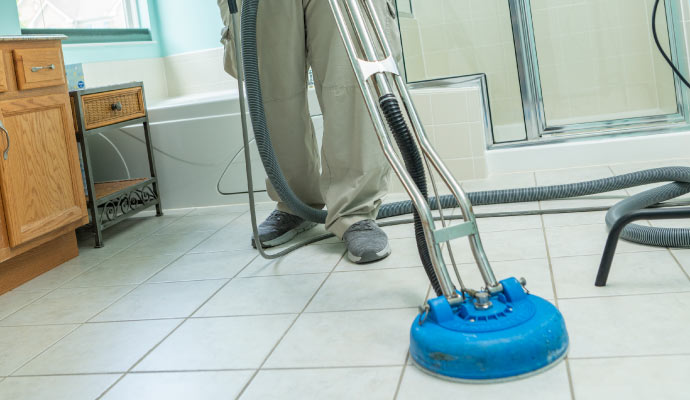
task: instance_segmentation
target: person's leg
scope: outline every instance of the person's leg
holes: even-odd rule
[[[261,84],[268,128],[278,161],[290,187],[303,202],[319,208],[323,208],[324,202],[318,186],[319,178],[319,156],[314,129],[309,112],[307,97],[307,72],[304,16],[301,0],[282,0],[259,2],[257,29],[257,38]],[[270,197],[278,203],[278,209],[286,212],[290,211],[282,202],[267,179],[267,186]]]
[[[347,241],[349,248],[352,235],[346,234],[351,227],[361,225],[365,232],[376,225],[358,223],[375,219],[383,197],[387,193],[390,177],[390,167],[383,154],[372,125],[371,117],[365,104],[328,2],[320,0],[304,0],[308,58],[313,70],[317,93],[324,117],[324,134],[322,150],[322,164],[321,189],[328,208],[327,229]],[[396,57],[400,56],[400,45],[393,7],[385,0],[375,0],[379,16],[385,24],[390,41],[396,52]],[[367,244],[366,238],[362,243]]]
[[[301,0],[282,0],[278,1],[264,1],[259,4],[257,27],[257,39],[261,85],[268,129],[278,162],[290,187],[302,201],[316,208],[323,208],[324,202],[319,186],[320,166],[318,149],[307,100],[307,72],[304,15]],[[266,184],[270,198],[277,202],[277,208],[259,227],[260,240],[264,246],[270,247],[282,244],[292,239],[297,234],[316,225],[291,214],[289,209],[281,200],[267,178]]]

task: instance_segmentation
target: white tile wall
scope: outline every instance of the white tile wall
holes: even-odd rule
[[[169,81],[166,76],[164,58],[149,58],[143,59],[89,63],[83,64],[86,86],[89,88],[119,84],[135,81],[143,81],[145,86],[146,96],[147,103],[149,106],[167,98],[169,94],[168,89]]]
[[[96,87],[117,84],[134,81],[144,81],[148,105],[154,105],[168,98],[227,90],[237,88],[237,81],[225,73],[223,66],[223,49],[219,47],[211,49],[159,58],[140,59],[134,60],[87,63],[83,65],[87,87]]]
[[[223,47],[181,54],[165,57],[164,61],[169,93],[171,97],[237,88],[237,80],[228,75],[223,68]]]
[[[444,162],[448,166],[455,178],[461,181],[486,178],[488,175],[487,170],[485,131],[483,123],[484,112],[482,108],[481,91],[477,86],[466,88],[450,88],[418,89],[413,91],[413,100],[426,132]],[[403,192],[402,185],[394,178],[392,192]]]
[[[526,139],[526,135],[523,121],[522,106],[509,13],[508,3],[502,0],[412,0],[414,18],[401,14],[400,22],[408,81],[414,81],[479,73],[486,73],[490,92],[494,123],[494,135],[497,142],[503,142]]]

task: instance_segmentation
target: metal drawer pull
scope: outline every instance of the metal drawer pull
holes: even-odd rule
[[[118,102],[111,104],[111,110],[114,111],[122,111],[123,107],[121,102],[118,101]]]
[[[44,69],[48,69],[53,70],[56,68],[55,64],[51,64],[47,66],[42,66],[32,67],[31,70],[33,72],[38,72]]]
[[[5,135],[7,140],[7,144],[6,148],[3,153],[3,156],[4,160],[8,160],[8,156],[10,147],[10,140],[9,133],[0,120],[0,130],[2,130],[3,131]]]

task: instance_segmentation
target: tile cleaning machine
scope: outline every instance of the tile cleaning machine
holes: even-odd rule
[[[569,343],[565,322],[560,312],[549,302],[528,292],[525,279],[508,278],[500,281],[496,279],[482,245],[472,205],[497,204],[569,198],[601,193],[658,182],[674,182],[628,198],[612,207],[607,214],[607,224],[612,226],[634,213],[690,192],[690,168],[679,167],[661,168],[592,181],[564,185],[465,193],[444,164],[430,143],[393,56],[373,0],[328,0],[351,62],[383,152],[411,200],[383,205],[378,219],[413,213],[414,225],[421,261],[437,297],[430,299],[421,309],[411,326],[410,353],[414,362],[426,372],[448,379],[484,383],[514,379],[538,373],[555,365],[566,356]],[[247,176],[254,238],[258,251],[267,259],[277,258],[305,245],[326,238],[320,235],[273,254],[266,253],[258,239],[246,114],[248,102],[256,142],[268,177],[281,198],[297,216],[315,222],[324,222],[327,211],[314,209],[299,200],[286,183],[275,157],[265,119],[258,66],[256,31],[259,0],[244,0],[241,21],[241,41],[235,42],[239,79],[247,86],[239,85]],[[690,247],[690,230],[631,225],[619,230],[623,238],[644,244],[659,246]],[[485,286],[478,291],[464,286],[449,242],[467,237]],[[240,37],[240,19],[236,0],[228,0],[236,37]],[[458,207],[462,213],[462,223],[452,224],[444,209]],[[444,259],[444,250],[448,254],[454,269],[457,286],[452,280]],[[434,172],[429,174],[434,197],[429,197],[425,171]],[[439,180],[452,195],[439,196]],[[439,216],[435,218],[431,210],[439,210]],[[396,153],[391,136],[401,154]]]

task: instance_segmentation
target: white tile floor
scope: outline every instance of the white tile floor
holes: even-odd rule
[[[352,264],[344,258],[344,245],[333,240],[307,247],[277,261],[263,261],[249,245],[249,226],[246,205],[191,210],[169,210],[164,217],[137,217],[106,231],[106,248],[92,250],[90,238],[81,238],[81,256],[0,297],[0,399],[299,399],[493,399],[503,396],[520,399],[690,399],[684,384],[690,373],[690,250],[650,248],[625,243],[619,246],[608,288],[592,286],[606,234],[603,212],[485,219],[479,221],[488,254],[499,277],[525,276],[532,292],[555,302],[565,316],[572,342],[568,360],[540,376],[498,385],[464,385],[431,378],[408,363],[409,326],[429,288],[418,258],[411,226],[387,227],[394,255],[379,263],[365,266]],[[464,184],[468,190],[515,187],[603,177],[635,170],[636,166],[627,165],[514,174]],[[611,198],[477,207],[478,212],[611,204]],[[465,244],[458,242],[454,252],[467,281],[476,287],[481,281]],[[262,217],[270,211],[271,205],[260,206]],[[687,160],[664,163],[690,165]],[[687,226],[675,221],[666,226]]]

